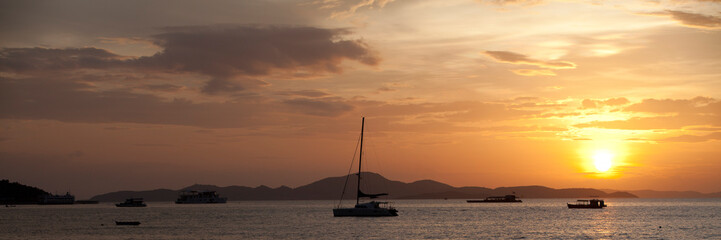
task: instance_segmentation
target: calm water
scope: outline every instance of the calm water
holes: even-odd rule
[[[16,207],[0,208],[0,239],[361,239],[486,239],[490,238],[507,239],[536,239],[540,238],[575,239],[721,239],[721,199],[607,199],[608,209],[567,209],[565,203],[574,199],[524,199],[523,203],[470,204],[462,200],[396,200],[393,205],[399,210],[400,216],[383,218],[334,218],[331,211],[336,201],[279,201],[233,202],[217,205],[178,205],[168,202],[149,202],[147,208],[118,208],[111,204],[54,206],[20,205]],[[112,220],[131,220],[143,222],[140,226],[116,226]]]

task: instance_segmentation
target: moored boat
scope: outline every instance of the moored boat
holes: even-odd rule
[[[116,225],[139,225],[142,224],[138,221],[115,221]]]
[[[592,208],[599,209],[607,206],[604,201],[605,200],[595,199],[592,199],[588,200],[578,200],[574,203],[567,203],[568,208],[573,208],[571,209],[580,208]]]
[[[148,206],[144,203],[143,198],[130,198],[125,200],[125,201],[126,202],[114,204],[117,206],[115,207],[144,207]]]
[[[388,195],[387,193],[369,194],[364,193],[360,190],[361,182],[361,168],[363,152],[363,142],[364,118],[362,118],[362,123],[360,140],[359,163],[357,176],[358,178],[356,193],[356,205],[352,208],[341,208],[340,204],[335,208],[333,210],[334,217],[371,217],[394,216],[398,216],[398,211],[387,202],[372,201],[364,203],[360,203],[360,199],[365,197],[373,199],[381,196]],[[348,174],[346,181],[350,177]],[[341,201],[342,203],[343,196],[341,196]]]
[[[467,200],[468,203],[491,203],[508,202],[513,203],[518,202],[523,202],[514,195],[507,195],[503,196],[491,196],[486,198],[482,200]]]

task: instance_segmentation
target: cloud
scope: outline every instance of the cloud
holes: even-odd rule
[[[689,27],[695,28],[712,29],[717,29],[721,28],[721,17],[700,14],[674,10],[667,10],[663,12],[657,12],[651,13],[648,15],[663,16],[669,16],[674,20],[679,22],[683,25]]]
[[[658,140],[658,141],[663,142],[685,142],[689,143],[702,142],[713,140],[721,140],[721,132],[715,132],[710,134],[701,136],[691,135],[684,135],[673,137],[666,138]]]
[[[651,114],[653,116],[633,117],[625,120],[603,121],[595,121],[574,125],[581,128],[592,127],[612,129],[642,130],[661,129],[680,129],[691,126],[721,126],[721,101],[705,97],[698,97],[691,99],[644,99],[641,103],[632,104],[622,110],[629,113],[642,113],[646,115]]]
[[[556,74],[552,71],[545,69],[518,69],[516,70],[512,70],[512,72],[518,75],[525,76],[556,76]]]
[[[540,4],[544,2],[544,0],[476,0],[483,3],[487,3],[499,5],[523,5],[528,6]]]
[[[576,64],[568,61],[545,61],[532,59],[525,55],[507,51],[485,51],[482,53],[488,56],[499,62],[520,65],[530,65],[542,68],[545,68],[540,70],[525,69],[513,70],[514,73],[524,76],[553,76],[556,74],[549,69],[557,70],[558,69],[572,69],[576,68]]]
[[[488,127],[480,128],[481,131],[500,132],[560,132],[567,131],[567,128],[558,127],[536,126],[538,125],[526,126],[510,126],[506,125],[504,126],[500,126]]]
[[[380,9],[384,8],[387,4],[392,2],[395,0],[321,0],[310,3],[313,5],[315,5],[322,9],[332,9],[333,11],[331,14],[330,18],[346,18],[351,16],[361,9],[367,8],[370,9]]]
[[[625,105],[629,103],[630,103],[630,101],[623,97],[619,97],[621,98],[612,98],[604,100],[598,100],[584,99],[582,102],[582,108],[590,109],[591,108],[597,108],[605,106],[616,106]]]
[[[721,115],[721,102],[711,98],[698,96],[692,99],[645,99],[639,103],[633,104],[625,108],[624,111],[633,112],[660,113],[708,113]]]

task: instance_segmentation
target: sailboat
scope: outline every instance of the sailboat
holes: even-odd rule
[[[360,142],[359,163],[357,176],[358,180],[356,195],[356,205],[352,208],[341,208],[340,205],[332,210],[335,217],[370,217],[393,216],[398,216],[397,210],[390,206],[388,202],[372,201],[364,203],[360,203],[360,198],[367,198],[374,199],[380,196],[388,195],[387,193],[369,194],[364,193],[360,190],[361,182],[361,171],[363,148],[364,116],[362,122]],[[347,178],[351,176],[348,174]],[[341,200],[342,202],[342,195]]]

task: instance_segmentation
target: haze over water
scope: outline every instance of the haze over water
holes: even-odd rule
[[[333,218],[331,210],[337,201],[245,201],[211,205],[178,205],[166,202],[149,202],[147,208],[117,208],[107,202],[96,205],[48,206],[25,205],[0,209],[0,236],[4,239],[247,239],[458,239],[537,239],[541,238],[566,239],[721,239],[721,199],[606,199],[608,207],[604,209],[567,209],[565,203],[576,199],[523,199],[524,203],[497,203],[489,204],[467,203],[463,200],[398,200],[393,203],[400,211],[399,217],[369,218]],[[115,226],[112,220],[141,221],[140,226]]]

